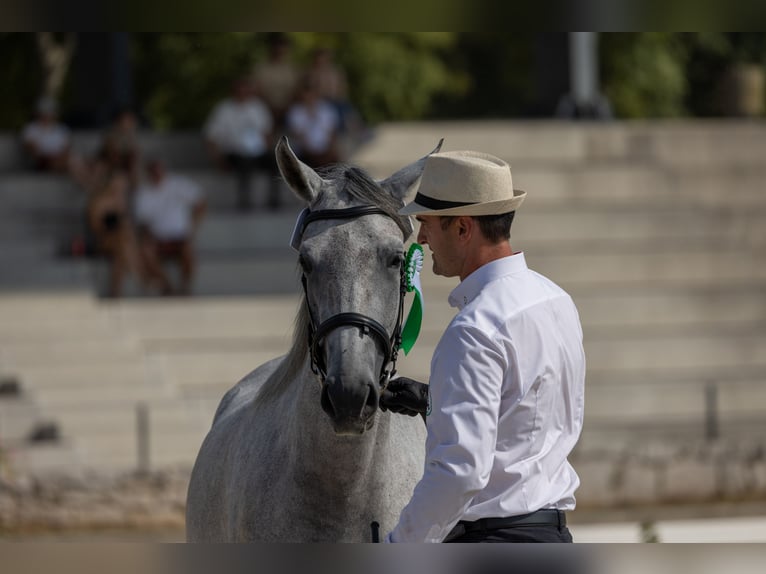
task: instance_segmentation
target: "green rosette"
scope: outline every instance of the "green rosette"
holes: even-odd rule
[[[420,280],[420,272],[423,266],[424,254],[422,246],[417,243],[413,243],[410,247],[407,254],[405,264],[405,278],[406,288],[408,292],[414,292],[414,299],[402,330],[402,340],[401,347],[406,356],[414,345],[419,335],[421,327],[424,307],[423,302],[422,286]]]

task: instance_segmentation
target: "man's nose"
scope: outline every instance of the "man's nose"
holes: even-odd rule
[[[417,238],[417,242],[422,245],[427,243],[427,239],[422,224],[419,229]]]

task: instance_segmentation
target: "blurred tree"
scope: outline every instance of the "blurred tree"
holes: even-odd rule
[[[372,122],[394,119],[415,119],[425,116],[436,93],[458,93],[465,85],[464,76],[451,70],[444,61],[444,56],[455,44],[455,33],[290,33],[294,46],[294,55],[299,64],[306,64],[311,50],[320,44],[335,50],[337,62],[344,67],[349,78],[350,98],[365,119]],[[158,129],[198,129],[214,104],[228,93],[230,82],[240,74],[248,72],[258,59],[266,56],[265,34],[251,33],[203,34],[179,33],[145,34],[134,34],[133,43],[134,70],[138,101],[143,102],[143,112],[152,126]]]
[[[445,63],[454,74],[455,89],[437,94],[434,105],[429,113],[429,117],[499,117],[520,116],[529,113],[536,114],[535,104],[539,96],[540,87],[536,81],[535,64],[537,35],[524,34],[460,32],[453,48],[444,54]],[[555,104],[549,106],[549,114]]]
[[[616,118],[673,117],[686,115],[685,101],[688,85],[685,71],[687,52],[679,35],[675,33],[642,32],[638,33],[602,33],[600,41],[600,57],[602,89],[611,102]]]
[[[366,120],[374,123],[386,120],[408,120],[422,118],[427,114],[435,98],[441,94],[460,94],[466,88],[466,75],[459,69],[452,68],[447,64],[448,56],[455,48],[457,38],[455,33],[404,32],[400,33],[344,33],[337,37],[336,53],[338,61],[345,67],[349,80],[350,98]]]
[[[263,39],[256,33],[134,33],[132,37],[132,55],[136,98],[141,104],[141,112],[153,128],[161,130],[176,129],[199,129],[210,111],[217,101],[229,94],[232,80],[248,71],[254,59],[262,56],[265,50]]]
[[[49,32],[35,32],[43,73],[43,95],[57,100],[59,96],[68,72],[76,44],[76,34],[72,33],[56,34]]]
[[[687,106],[691,114],[697,116],[727,115],[731,114],[738,115],[736,110],[737,104],[733,99],[737,74],[755,74],[760,76],[760,94],[752,94],[763,99],[763,75],[766,68],[766,34],[762,32],[736,32],[732,33],[710,32],[680,34],[688,54],[687,75],[690,88],[687,97]],[[763,109],[765,103],[761,100],[759,108]]]
[[[0,33],[0,55],[2,62],[0,69],[0,128],[15,130],[20,129],[32,116],[43,85],[42,71],[40,65],[36,40],[34,34],[26,33],[5,33]]]

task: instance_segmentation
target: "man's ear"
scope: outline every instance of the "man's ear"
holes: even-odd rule
[[[467,216],[458,216],[454,223],[458,233],[458,238],[462,241],[469,241],[475,232],[476,222],[474,218]]]

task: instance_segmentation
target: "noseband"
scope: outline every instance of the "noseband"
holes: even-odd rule
[[[385,387],[390,379],[396,372],[396,362],[401,342],[401,335],[404,305],[404,297],[406,292],[405,267],[403,260],[400,270],[400,289],[397,321],[393,333],[389,335],[385,327],[374,319],[356,312],[343,312],[330,317],[317,326],[309,302],[307,280],[304,272],[301,279],[309,315],[308,342],[312,372],[320,377],[323,384],[327,376],[327,369],[321,347],[324,340],[331,331],[341,327],[352,326],[359,327],[364,336],[372,335],[380,342],[384,352],[384,359],[379,378],[381,387]],[[302,237],[304,229],[313,221],[336,219],[352,219],[373,214],[391,217],[387,212],[375,206],[368,205],[347,208],[307,211],[299,221],[296,231],[298,237]]]

